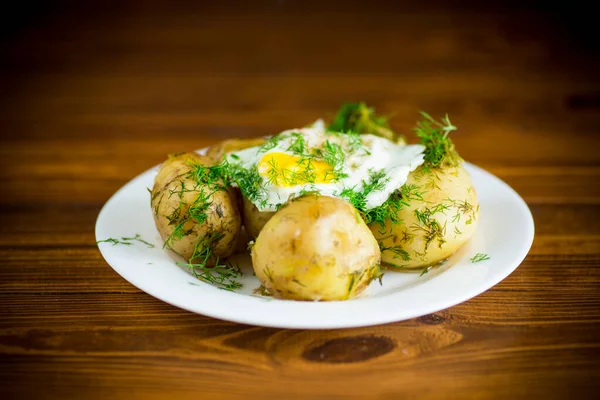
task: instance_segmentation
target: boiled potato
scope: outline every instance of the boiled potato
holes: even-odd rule
[[[209,147],[207,151],[206,156],[215,162],[219,162],[225,154],[239,150],[245,149],[251,147],[261,145],[267,140],[264,138],[248,138],[246,139],[231,139],[225,140],[220,142],[215,145]]]
[[[410,205],[402,208],[397,214],[399,222],[394,224],[388,219],[383,227],[378,223],[370,224],[371,231],[381,245],[383,262],[393,267],[402,268],[419,268],[432,266],[444,260],[454,253],[469,240],[476,228],[479,216],[479,206],[476,194],[469,175],[461,163],[459,166],[427,169],[420,168],[411,173],[404,187],[406,200]]]
[[[373,279],[379,276],[380,252],[377,242],[357,211],[349,203],[335,198],[322,196],[305,196],[291,201],[273,215],[259,234],[251,250],[253,264],[256,275],[266,289],[276,297],[299,300],[342,300],[352,298],[364,290]]]
[[[212,164],[209,158],[192,153],[186,153],[171,157],[163,163],[155,179],[152,191],[151,202],[155,222],[159,232],[167,247],[191,263],[199,263],[209,266],[214,265],[217,258],[230,256],[233,252],[240,233],[241,219],[233,194],[230,190],[225,188],[222,181],[216,181],[209,183],[198,183],[190,173],[193,169],[190,162],[208,166]]]
[[[244,198],[243,201],[243,220],[244,226],[249,235],[253,238],[257,237],[264,226],[271,218],[275,213],[275,212],[264,211],[264,212],[259,211],[257,207],[248,199]]]

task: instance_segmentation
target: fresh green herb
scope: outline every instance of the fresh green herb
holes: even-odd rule
[[[436,239],[440,248],[446,241],[444,238],[446,227],[445,223],[442,227],[437,220],[433,217],[435,213],[440,212],[440,210],[432,209],[425,207],[423,211],[417,210],[414,211],[416,217],[418,221],[418,224],[413,224],[412,227],[413,231],[420,231],[424,232],[425,244],[425,252],[431,243]]]
[[[262,178],[258,171],[258,167],[255,165],[247,169],[236,163],[228,164],[228,171],[229,179],[237,184],[243,196],[254,203],[262,201],[266,193],[262,183]]]
[[[326,128],[330,131],[343,132],[354,132],[360,134],[372,134],[386,138],[395,142],[404,141],[402,137],[393,132],[390,128],[386,117],[376,116],[374,108],[369,108],[366,104],[362,103],[347,103],[342,105],[338,111],[332,123]]]
[[[286,135],[280,135],[282,134],[273,136],[260,146],[259,151],[260,152],[265,152],[270,150],[276,147],[279,143],[279,142],[287,137]]]
[[[443,118],[441,122],[437,121],[425,112],[420,112],[423,119],[418,122],[414,130],[420,139],[420,144],[425,145],[424,159],[423,168],[452,167],[459,165],[462,160],[456,151],[453,143],[447,135],[458,128],[452,125],[447,115]]]
[[[476,263],[481,262],[487,260],[491,259],[490,258],[487,254],[479,253],[478,252],[475,256],[470,259],[472,263]]]
[[[191,257],[188,262],[177,262],[177,265],[187,267],[194,276],[198,279],[211,284],[219,288],[227,290],[234,290],[242,287],[241,283],[237,281],[242,275],[240,268],[231,264],[224,264],[220,263],[219,257],[215,257],[213,250],[214,247],[224,236],[216,231],[203,237],[198,237]],[[207,266],[213,260],[215,265],[211,267]]]
[[[355,187],[350,188],[344,188],[338,195],[343,198],[351,204],[353,205],[353,207],[360,211],[364,211],[366,207],[366,196],[361,192],[356,191]]]
[[[479,210],[466,200],[458,201],[447,197],[444,201],[448,202],[457,209],[457,213],[452,217],[452,222],[459,222],[463,215],[468,217],[468,220],[464,223],[467,225],[471,224],[476,217],[476,213]]]
[[[407,262],[411,260],[409,253],[403,249],[403,247],[399,245],[387,247],[380,242],[380,250],[383,254],[383,252],[388,251],[394,254],[394,258],[400,258],[405,261]]]
[[[96,242],[97,244],[102,243],[110,243],[114,246],[118,244],[126,245],[129,246],[133,244],[133,243],[120,240],[116,238],[107,238],[109,239],[100,240]]]
[[[414,200],[423,201],[423,197],[422,197],[424,193],[417,184],[404,184],[400,189],[401,194],[403,199],[408,203]]]
[[[152,244],[142,239],[140,234],[137,234],[133,237],[128,237],[130,238],[124,237],[123,236],[122,240],[127,241],[136,241],[140,242],[144,244],[149,248],[153,248],[156,247]]]
[[[287,149],[287,151],[291,151],[295,154],[297,155],[301,155],[301,156],[305,154],[307,143],[306,145],[306,141],[304,138],[301,133],[295,132],[291,135],[294,139],[294,140]]]
[[[367,182],[363,180],[362,185],[362,190],[358,191],[356,187],[349,188],[345,188],[340,192],[339,196],[345,199],[361,212],[366,213],[366,199],[369,194],[375,191],[379,191],[385,188],[386,183],[389,181],[384,170],[380,170],[376,171],[371,169],[369,172],[369,181]]]
[[[321,148],[315,150],[315,155],[321,158],[326,162],[333,168],[332,172],[327,173],[325,178],[328,179],[330,174],[332,175],[331,180],[339,180],[344,178],[348,176],[348,174],[344,172],[344,168],[345,154],[341,145],[330,141],[326,140]]]
[[[396,224],[403,222],[398,216],[399,211],[408,204],[403,198],[401,191],[394,191],[384,203],[369,210],[363,213],[366,224],[378,223],[381,229],[385,229],[386,221]]]
[[[431,214],[441,213],[445,215],[445,212],[449,210],[451,208],[447,205],[442,203],[437,203],[431,210]]]
[[[142,239],[140,234],[137,234],[133,237],[121,237],[120,239],[114,238],[110,238],[98,241],[97,240],[97,244],[102,243],[110,243],[114,246],[118,244],[127,245],[127,246],[131,246],[133,241],[137,241],[142,243],[145,244],[148,248],[152,248],[156,247],[152,244]]]

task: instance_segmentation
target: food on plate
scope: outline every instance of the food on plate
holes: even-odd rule
[[[163,164],[156,178],[151,201],[157,226],[166,246],[184,257],[198,278],[225,288],[237,288],[240,284],[233,279],[241,272],[226,261],[228,256],[245,248],[243,241],[256,239],[249,243],[254,270],[265,291],[277,297],[298,300],[339,300],[356,297],[373,279],[381,276],[381,266],[390,270],[422,268],[425,273],[432,266],[438,265],[463,246],[474,233],[479,217],[479,207],[475,190],[449,135],[455,128],[446,117],[438,122],[424,112],[415,129],[420,143],[407,145],[404,136],[395,133],[384,119],[362,102],[343,105],[330,125],[321,120],[302,128],[290,129],[268,138],[226,140],[208,149],[206,156],[188,153],[171,157]]]
[[[443,122],[437,122],[424,113],[424,120],[417,125],[416,132],[421,139],[421,143],[426,147],[424,164],[409,174],[406,184],[402,186],[398,194],[400,204],[389,217],[370,224],[372,232],[381,245],[383,262],[397,268],[421,268],[433,266],[445,260],[465,244],[475,231],[479,216],[479,206],[476,194],[469,175],[462,165],[462,161],[448,135],[455,128],[446,117]]]
[[[155,179],[151,194],[151,203],[154,219],[165,246],[185,259],[194,274],[199,269],[217,264],[220,258],[228,257],[233,251],[240,232],[241,218],[231,190],[224,183],[222,177],[216,175],[217,169],[209,158],[193,153],[183,153],[169,158],[162,164]]]
[[[331,197],[315,195],[307,195],[289,202],[273,215],[259,234],[251,250],[252,261],[256,275],[268,292],[277,297],[298,300],[344,300],[354,297],[364,290],[371,281],[380,276],[380,252],[378,244],[356,209],[345,201]]]

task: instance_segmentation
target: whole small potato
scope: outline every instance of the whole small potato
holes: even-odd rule
[[[455,167],[433,168],[427,170],[421,167],[410,173],[407,181],[402,190],[404,199],[410,206],[404,206],[397,214],[398,224],[387,220],[383,227],[378,223],[371,223],[369,227],[380,244],[382,251],[382,261],[390,266],[398,268],[419,268],[432,266],[446,259],[466,243],[475,231],[479,216],[479,205],[475,191],[468,173],[462,165]]]
[[[218,162],[222,160],[223,155],[240,150],[256,146],[261,145],[267,140],[264,138],[249,138],[245,139],[228,139],[220,142],[214,145],[209,147],[207,151],[206,156],[214,162]]]
[[[210,166],[212,160],[194,153],[186,153],[169,158],[163,163],[156,177],[152,191],[151,204],[156,225],[165,245],[191,263],[200,263],[211,267],[219,257],[226,257],[232,254],[240,233],[241,219],[235,198],[229,189],[225,188],[221,180],[215,180],[209,183],[198,182],[192,173],[194,166],[189,164]]]
[[[357,211],[349,203],[336,198],[321,196],[304,196],[290,202],[282,208],[267,222],[257,238],[251,252],[254,270],[258,278],[266,289],[275,296],[280,298],[300,300],[341,300],[353,298],[365,289],[372,280],[380,275],[380,252],[377,242]]]
[[[264,212],[259,211],[257,207],[249,200],[243,197],[243,220],[245,229],[252,238],[256,238],[266,223],[271,219],[275,212],[264,211]]]

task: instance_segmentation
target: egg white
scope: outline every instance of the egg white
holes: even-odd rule
[[[277,135],[279,141],[266,151],[262,145],[238,151],[228,155],[228,162],[237,164],[246,169],[254,168],[264,156],[273,153],[285,153],[293,156],[293,151],[288,150],[295,139],[291,134],[300,133],[304,139],[309,151],[322,148],[326,141],[341,145],[345,156],[344,163],[340,167],[340,171],[348,175],[335,182],[305,183],[289,187],[279,186],[269,181],[266,176],[262,176],[261,196],[253,202],[260,211],[276,211],[280,205],[308,191],[342,199],[341,193],[345,189],[362,192],[365,185],[369,184],[372,171],[383,171],[385,183],[381,189],[373,191],[366,196],[366,210],[379,206],[385,202],[393,192],[405,184],[409,173],[422,164],[425,147],[421,145],[398,145],[384,138],[368,134],[360,135],[362,144],[353,146],[348,135],[327,132],[322,122],[318,121],[310,127],[285,131]]]

